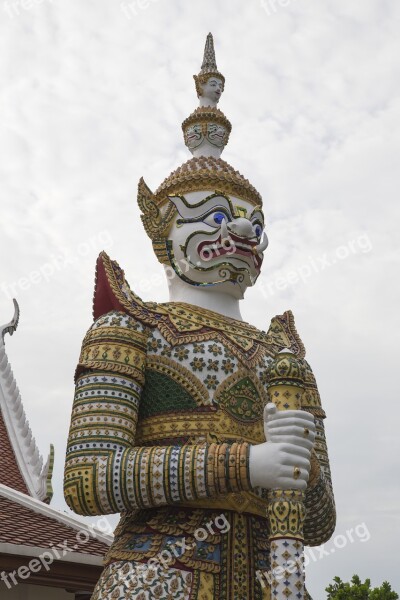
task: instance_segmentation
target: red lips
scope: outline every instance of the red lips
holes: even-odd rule
[[[200,242],[197,248],[197,252],[202,259],[206,261],[216,257],[228,254],[231,256],[238,255],[242,255],[247,257],[251,256],[257,270],[259,270],[262,263],[262,259],[258,253],[254,253],[253,249],[257,246],[259,242],[251,240],[239,236],[233,233],[230,233],[229,238],[224,238],[224,244],[222,241],[221,234],[218,239],[210,243],[209,241],[204,241]]]

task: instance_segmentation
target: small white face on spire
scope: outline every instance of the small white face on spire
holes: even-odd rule
[[[207,106],[216,107],[222,94],[224,87],[224,82],[220,79],[212,75],[205,84],[201,84],[202,93],[199,98],[200,102],[200,106]]]

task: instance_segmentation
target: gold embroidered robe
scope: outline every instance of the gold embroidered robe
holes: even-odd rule
[[[93,600],[119,599],[148,600],[153,598],[181,600],[260,600],[270,598],[269,573],[271,563],[266,512],[266,490],[251,488],[248,466],[249,445],[264,442],[263,409],[267,401],[268,367],[280,349],[289,348],[303,361],[306,373],[306,387],[301,407],[316,416],[317,436],[306,500],[305,544],[320,545],[332,535],[335,524],[335,510],[323,422],[325,416],[312,372],[304,357],[304,347],[296,331],[290,311],[274,318],[267,333],[252,326],[191,305],[178,303],[144,303],[131,291],[119,266],[102,253],[98,259],[94,305],[95,321],[85,337],[76,373],[76,390],[69,437],[65,473],[65,497],[70,507],[79,514],[90,515],[122,513],[113,544],[105,560],[106,567],[93,595]]]

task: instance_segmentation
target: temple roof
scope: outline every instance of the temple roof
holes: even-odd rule
[[[100,560],[90,557],[102,557],[107,551],[112,541],[112,536],[104,534],[99,530],[48,506],[44,503],[0,484],[0,552],[12,553],[12,551],[21,552],[21,547],[25,547],[28,555],[38,548],[44,549],[53,548],[59,549],[59,555],[64,554],[58,545],[65,542],[72,551],[68,553],[68,561],[79,562],[85,562],[89,564],[100,564]]]
[[[19,319],[19,307],[14,299],[15,312],[12,321],[0,328],[0,450],[2,462],[0,472],[0,557],[13,556],[39,556],[46,549],[54,553],[54,560],[78,565],[82,564],[98,568],[102,563],[102,559],[112,542],[112,535],[105,534],[98,528],[92,526],[49,506],[52,494],[51,481],[53,458],[52,447],[45,465],[32,435],[23,407],[20,394],[5,351],[4,337],[6,333],[13,335],[17,327]],[[64,553],[62,546],[65,542],[72,551]],[[59,557],[52,549],[58,549]]]
[[[45,465],[40,454],[26,417],[18,387],[9,363],[5,348],[5,334],[13,335],[17,328],[19,317],[19,308],[17,303],[14,299],[14,318],[8,323],[0,327],[0,446],[2,465],[0,472],[0,484],[6,485],[35,499],[49,503],[52,495],[51,480],[53,461],[53,448],[51,447]]]

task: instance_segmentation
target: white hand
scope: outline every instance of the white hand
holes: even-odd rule
[[[284,442],[300,446],[311,451],[314,445],[316,433],[315,423],[313,414],[300,410],[277,411],[275,404],[269,402],[264,409],[264,429],[266,440],[273,442]]]
[[[268,489],[276,488],[281,489],[296,489],[305,490],[309,476],[310,464],[310,451],[300,446],[287,443],[271,442],[267,442],[260,444],[251,446],[250,450],[249,461],[250,479],[252,487],[260,487]],[[294,470],[296,467],[300,469],[300,474],[296,480],[294,476]]]
[[[264,429],[267,441],[262,444],[252,446],[250,452],[250,476],[252,487],[258,486],[269,489],[273,488],[286,489],[306,489],[310,468],[310,457],[315,438],[315,428],[314,417],[309,413],[299,410],[277,412],[275,404],[269,403],[266,407],[264,413]],[[300,469],[300,475],[295,479],[294,472],[296,467]]]

